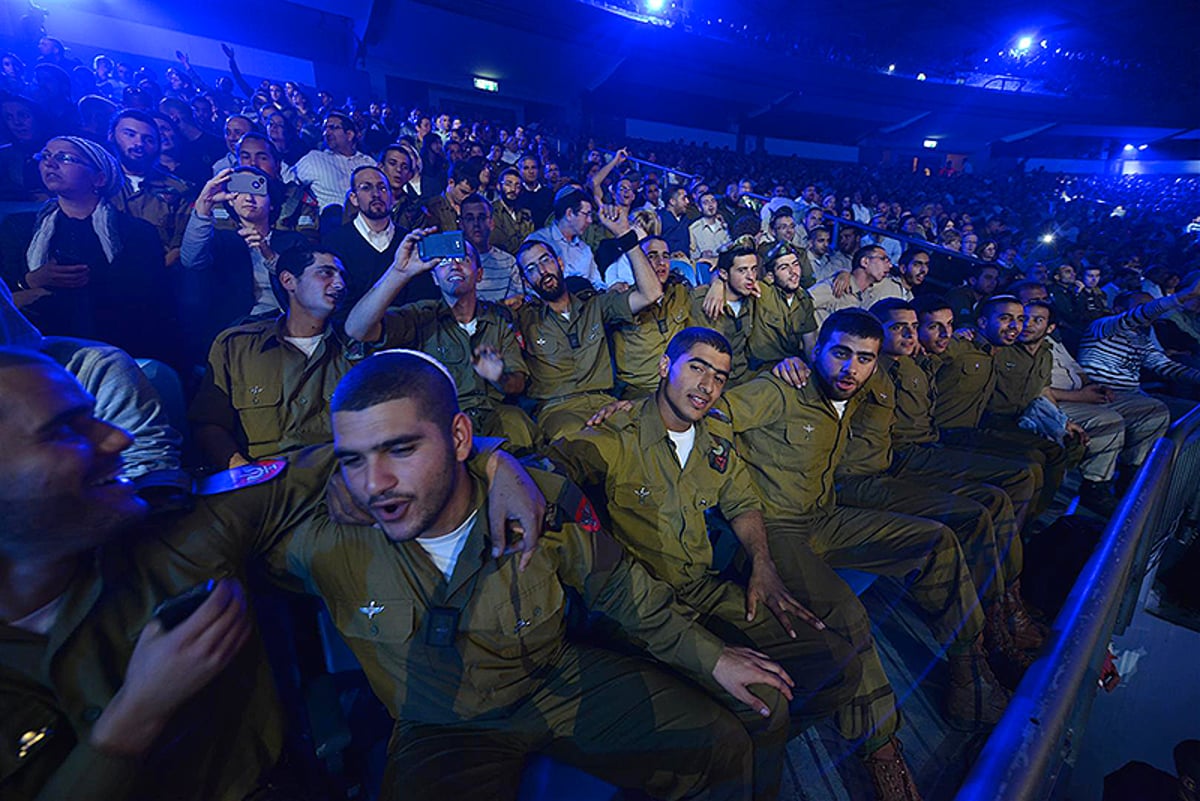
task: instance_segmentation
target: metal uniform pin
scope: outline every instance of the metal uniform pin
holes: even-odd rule
[[[637,496],[640,504],[645,504],[651,493],[644,485],[635,492]]]
[[[359,607],[359,611],[365,615],[370,620],[385,610],[385,606],[378,604],[373,600],[370,600],[366,606]]]
[[[534,341],[539,347],[544,346],[547,344],[546,340],[540,336]]]
[[[263,387],[257,385],[249,387],[249,391],[252,396],[252,404],[259,404],[259,394],[263,391]]]
[[[514,628],[514,635],[520,635],[523,629],[531,625],[530,621],[526,619],[520,618],[516,621]]]

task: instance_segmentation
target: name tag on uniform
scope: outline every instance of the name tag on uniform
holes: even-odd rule
[[[576,349],[580,348],[580,341],[577,333],[571,331],[568,335],[568,340],[571,348]]]
[[[668,327],[667,321],[664,319],[659,319],[655,322],[657,322],[658,329],[660,334],[664,334],[667,333]]]
[[[460,610],[452,607],[430,607],[427,617],[425,635],[425,644],[430,647],[445,648],[454,647],[460,615]]]

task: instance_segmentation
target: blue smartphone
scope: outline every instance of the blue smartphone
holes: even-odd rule
[[[464,237],[461,231],[452,231],[423,237],[418,243],[418,256],[423,261],[433,261],[441,259],[461,259],[466,257]]]

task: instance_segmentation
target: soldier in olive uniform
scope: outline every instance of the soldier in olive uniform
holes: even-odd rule
[[[537,422],[547,441],[582,428],[591,416],[613,400],[614,379],[606,328],[632,322],[635,315],[652,306],[663,294],[662,285],[639,247],[623,207],[602,206],[599,218],[617,237],[631,260],[636,288],[626,293],[599,293],[583,300],[569,291],[563,281],[563,266],[553,249],[533,239],[521,246],[516,255],[523,277],[538,298],[517,309],[517,324],[524,340],[525,356],[531,380],[526,394],[538,402]]]
[[[979,304],[976,321],[978,329],[970,339],[956,338],[949,340],[938,354],[925,347],[937,388],[937,401],[934,411],[934,419],[943,441],[949,444],[1004,456],[1015,455],[1021,460],[1037,463],[1044,472],[1041,491],[1031,513],[1032,519],[1049,508],[1069,466],[1071,454],[1056,443],[1011,425],[1001,429],[990,426],[984,418],[997,386],[997,359],[1003,357],[1004,372],[1011,374],[1007,353],[1019,335],[1024,320],[1024,307],[1013,296],[994,296]]]
[[[878,374],[889,379],[892,395],[889,473],[924,490],[930,481],[954,492],[981,492],[971,497],[987,506],[995,526],[995,536],[1002,570],[996,580],[1014,644],[1025,650],[1040,647],[1045,631],[1029,617],[1020,594],[1020,577],[1023,567],[1023,545],[1019,532],[1039,488],[1040,467],[994,456],[984,457],[940,444],[932,416],[935,394],[932,378],[912,356],[920,337],[917,311],[912,304],[891,297],[875,304],[871,309],[884,327],[885,336]],[[943,336],[949,338],[952,310],[945,308],[936,313],[932,327],[945,326]],[[1007,504],[996,498],[990,487],[1003,491]],[[863,425],[870,429],[869,418],[863,417]],[[873,439],[870,433],[862,432],[865,439]],[[848,453],[858,447],[851,443]],[[977,579],[977,589],[984,589]],[[880,399],[880,407],[888,402]]]
[[[500,195],[496,200],[493,209],[495,228],[491,240],[493,245],[513,255],[524,241],[537,227],[528,208],[520,205],[519,199],[523,190],[520,174],[515,168],[508,167],[501,172],[498,179]]]
[[[1004,601],[1010,585],[1019,578],[1021,562],[1018,554],[1011,562],[1007,559],[1017,534],[1012,503],[1002,490],[987,484],[926,475],[907,475],[892,471],[892,434],[896,404],[894,388],[887,372],[894,353],[907,351],[909,356],[916,344],[916,314],[904,300],[886,299],[872,309],[884,328],[883,352],[877,369],[862,390],[863,399],[852,417],[850,440],[836,471],[838,499],[846,505],[891,510],[937,520],[954,529],[986,613],[985,642],[992,657],[1008,667],[1025,668],[1029,662],[1012,643]]]
[[[801,285],[800,250],[788,242],[780,242],[766,252],[765,273],[773,278],[773,282],[762,287],[761,295],[753,301],[753,323],[748,342],[750,371],[759,371],[784,359],[811,353],[816,339],[817,325],[812,300],[808,293]]]
[[[706,788],[708,798],[747,798],[750,785],[750,740],[731,710],[748,703],[758,716],[753,729],[775,730],[790,690],[785,671],[750,649],[731,647],[679,612],[669,587],[653,578],[600,529],[595,513],[577,488],[557,476],[539,475],[539,486],[556,503],[558,525],[544,537],[522,571],[512,557],[488,558],[483,526],[488,511],[480,485],[463,466],[471,445],[470,419],[459,413],[449,375],[423,354],[395,352],[368,358],[345,377],[333,399],[335,450],[347,488],[359,505],[368,509],[377,526],[342,526],[317,516],[273,550],[273,563],[325,598],[337,626],[364,669],[373,689],[397,721],[389,748],[384,799],[488,799],[516,797],[525,755],[542,751],[618,784],[664,798],[690,798]],[[718,695],[730,709],[646,661],[564,639],[566,587],[577,589],[586,605],[622,626],[631,640]]]
[[[712,407],[719,401],[731,363],[730,344],[712,329],[688,328],[673,338],[659,362],[660,383],[656,393],[594,427],[553,442],[549,454],[586,487],[599,486],[611,517],[614,537],[652,574],[671,585],[679,599],[700,614],[701,623],[730,642],[742,642],[778,660],[795,682],[796,712],[810,718],[834,713],[844,736],[859,743],[871,774],[905,771],[903,760],[892,739],[898,722],[891,686],[865,681],[860,659],[873,665],[865,675],[872,680],[883,677],[863,607],[850,589],[820,560],[810,555],[810,571],[824,575],[830,595],[821,599],[823,615],[819,620],[793,597],[790,587],[807,588],[800,578],[778,570],[771,553],[787,546],[787,541],[772,538],[764,526],[760,502],[744,464],[732,444],[733,432],[726,417]],[[749,564],[739,566],[745,584],[717,579],[705,515],[719,510],[741,542]],[[782,738],[756,752],[758,794],[778,785],[782,768]],[[791,553],[783,563],[790,566],[801,558]],[[789,615],[799,616],[806,624],[794,626]],[[775,616],[758,613],[760,603]]]
[[[672,337],[689,325],[691,314],[691,296],[688,286],[677,276],[672,275],[670,268],[670,254],[666,241],[654,235],[641,241],[640,246],[663,289],[663,294],[658,301],[635,315],[630,323],[619,325],[612,330],[612,342],[615,374],[619,395],[624,399],[635,399],[651,394],[656,390],[659,381],[658,366],[661,356]]]
[[[220,333],[211,347],[205,376],[188,413],[204,465],[219,471],[311,445],[329,442],[332,438],[328,402],[338,381],[350,369],[351,359],[361,354],[330,319],[345,293],[344,271],[339,260],[329,252],[295,248],[280,255],[272,283],[286,311],[280,318],[237,326]]]
[[[427,231],[417,231],[406,236],[397,249],[395,261],[351,310],[346,323],[347,334],[377,350],[411,346],[437,358],[450,372],[457,386],[459,404],[481,434],[504,437],[513,452],[529,452],[541,439],[531,419],[517,406],[505,403],[505,399],[523,394],[529,376],[511,316],[505,308],[479,299],[476,292],[481,273],[478,253],[468,241],[466,258],[423,262],[417,254],[417,244]],[[430,269],[443,296],[441,300],[420,302],[389,310],[388,306],[413,277]]]
[[[157,229],[164,249],[166,267],[178,264],[183,235],[190,213],[190,206],[197,192],[189,183],[167,172],[158,165],[161,143],[159,131],[152,117],[139,109],[126,108],[119,112],[110,123],[109,141],[121,164],[125,180],[121,192],[111,199],[117,209],[150,223]]]
[[[710,286],[697,286],[692,293],[692,319],[694,323],[708,326],[719,332],[729,341],[732,348],[732,368],[729,380],[731,387],[746,379],[749,367],[749,341],[752,330],[754,301],[760,294],[758,256],[751,238],[743,237],[725,246],[718,256],[716,271]]]
[[[935,296],[924,296],[913,301],[911,307],[917,314],[917,340],[924,353],[920,356],[894,352],[886,365],[886,371],[893,384],[895,399],[895,423],[892,434],[893,453],[892,470],[899,475],[932,475],[997,486],[1005,491],[1013,504],[1018,530],[1022,529],[1029,516],[1033,499],[1040,493],[1043,471],[1036,462],[992,456],[984,460],[971,451],[954,448],[942,442],[933,415],[937,397],[937,387],[931,370],[932,362],[925,354],[942,353],[950,341],[953,330],[953,313],[943,300]],[[892,324],[893,313],[890,306],[895,300],[887,299],[872,307],[878,307],[888,315],[888,324]],[[1021,546],[1015,539],[1010,554]]]
[[[1009,699],[988,668],[980,641],[985,621],[970,571],[952,531],[938,522],[896,513],[841,506],[836,503],[834,475],[849,438],[850,422],[864,397],[860,391],[875,369],[883,333],[877,320],[866,311],[846,309],[831,314],[821,329],[813,356],[813,381],[797,390],[774,375],[763,376],[725,393],[739,450],[749,466],[763,502],[765,517],[774,542],[787,542],[775,555],[782,565],[789,552],[814,552],[831,565],[897,576],[913,576],[909,592],[925,612],[936,640],[947,645],[952,677],[947,707],[952,718],[995,723]],[[823,610],[812,605],[828,592],[819,584],[808,585],[805,601],[819,616]],[[804,564],[795,569],[807,578]]]

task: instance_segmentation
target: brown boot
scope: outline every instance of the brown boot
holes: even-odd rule
[[[1000,684],[989,665],[980,641],[976,639],[968,653],[948,655],[951,677],[946,700],[946,709],[950,725],[967,730],[976,730],[993,726],[999,721],[1011,698],[1011,693]]]
[[[870,776],[877,801],[921,801],[921,796],[913,780],[911,772],[904,759],[902,745],[894,735],[882,748],[862,758],[862,762]]]
[[[1014,689],[1034,659],[1032,655],[1022,650],[1015,645],[1005,619],[1005,605],[1001,600],[988,608],[985,615],[985,625],[983,635],[983,644],[990,664],[1001,684],[1006,688]]]
[[[1029,613],[1020,592],[1020,584],[1019,580],[1011,585],[1006,592],[1003,601],[1010,631],[1015,646],[1023,650],[1036,650],[1041,648],[1049,633],[1047,627],[1034,620]]]

